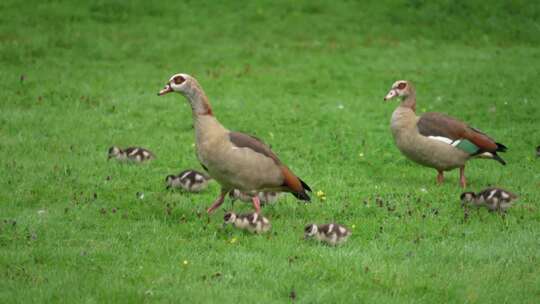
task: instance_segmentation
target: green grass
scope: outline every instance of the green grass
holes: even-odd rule
[[[540,143],[538,131],[540,80],[540,5],[533,1],[395,1],[360,2],[290,1],[209,2],[179,1],[153,5],[143,1],[94,1],[87,3],[64,1],[0,2],[0,153],[2,173],[0,180],[0,303],[63,302],[75,303],[136,302],[218,303],[288,302],[293,289],[299,303],[413,302],[418,303],[483,303],[506,302],[538,303],[540,296],[540,161],[534,157],[534,147]],[[197,77],[209,96],[218,119],[230,129],[246,131],[266,140],[284,161],[316,191],[323,190],[328,198],[305,206],[290,196],[263,211],[274,223],[271,235],[253,236],[221,226],[221,218],[229,203],[209,218],[203,212],[219,192],[216,183],[199,196],[165,191],[164,177],[187,168],[199,168],[194,151],[190,109],[181,95],[155,96],[171,75],[183,71]],[[444,185],[435,186],[435,170],[421,167],[405,159],[393,144],[388,122],[396,103],[382,103],[382,98],[396,79],[410,79],[417,87],[419,112],[439,110],[467,121],[509,146],[506,168],[493,161],[471,161],[467,168],[470,191],[496,184],[522,195],[520,200],[505,218],[481,210],[465,219],[459,204],[458,172],[450,172]],[[337,249],[300,239],[305,223],[335,221],[354,228],[350,241]],[[108,146],[144,145],[159,156],[149,165],[131,166],[105,161]],[[235,204],[239,211],[250,210],[249,205]],[[145,192],[144,200],[137,199],[136,192]]]

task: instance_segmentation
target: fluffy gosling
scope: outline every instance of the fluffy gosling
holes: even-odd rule
[[[269,220],[265,217],[255,212],[250,213],[246,214],[237,214],[234,212],[227,212],[224,216],[224,224],[231,224],[235,227],[242,230],[247,230],[252,233],[260,234],[269,231],[271,228],[271,224]]]
[[[304,234],[304,238],[306,239],[314,237],[318,240],[326,243],[330,245],[334,246],[342,244],[347,241],[348,237],[351,235],[351,231],[344,226],[339,224],[326,224],[320,225],[314,224],[310,224],[305,227]]]
[[[269,204],[273,204],[278,200],[282,193],[278,192],[258,192],[255,194],[250,194],[239,190],[239,189],[235,189],[230,192],[229,191],[229,196],[234,204],[234,201],[239,200],[244,202],[251,203],[252,201],[252,197],[256,195],[259,198],[261,205]]]
[[[203,173],[193,170],[189,169],[181,172],[177,175],[168,175],[165,180],[167,186],[166,189],[175,188],[180,188],[188,192],[192,192],[196,193],[204,190],[208,187],[208,183],[211,178]]]
[[[130,161],[140,163],[155,159],[155,155],[150,151],[144,148],[138,147],[129,147],[125,149],[122,149],[116,146],[112,146],[114,147],[109,148],[108,155],[108,160],[114,158],[119,161]]]
[[[489,211],[493,211],[506,212],[507,209],[511,207],[514,201],[519,197],[515,194],[500,188],[487,188],[478,193],[470,192],[465,192],[461,194],[460,198],[462,202],[462,206],[468,206],[472,205],[478,207],[485,206]]]

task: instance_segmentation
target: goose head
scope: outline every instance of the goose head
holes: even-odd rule
[[[237,216],[236,213],[232,212],[227,212],[224,216],[224,224],[233,223],[235,221]]]
[[[182,73],[178,73],[170,77],[169,81],[168,81],[163,89],[158,92],[158,97],[172,92],[177,92],[182,94],[187,97],[194,95],[201,90],[197,80],[193,77],[187,74]]]
[[[414,89],[412,85],[409,81],[403,80],[397,80],[392,86],[390,90],[384,98],[385,102],[396,97],[398,97],[405,98],[414,93]]]
[[[108,155],[108,160],[110,160],[110,159],[118,156],[122,154],[123,151],[118,147],[117,146],[113,146],[109,148]]]
[[[304,238],[306,239],[310,237],[313,237],[318,232],[318,228],[316,224],[310,224],[306,226],[304,230]]]
[[[471,202],[476,199],[476,194],[473,192],[465,192],[460,195],[460,200],[463,202],[461,203]]]

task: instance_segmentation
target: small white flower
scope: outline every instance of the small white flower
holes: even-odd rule
[[[344,105],[342,104],[338,104],[337,108],[338,106],[338,110],[339,108],[340,110],[344,109]]]
[[[421,188],[420,191],[424,193],[427,193],[428,192],[426,188]]]

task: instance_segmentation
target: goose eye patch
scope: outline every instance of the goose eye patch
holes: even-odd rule
[[[404,82],[400,83],[399,83],[397,87],[397,88],[401,90],[405,88],[407,84]]]
[[[185,80],[185,78],[181,76],[177,76],[173,78],[173,82],[178,85],[183,83]]]

